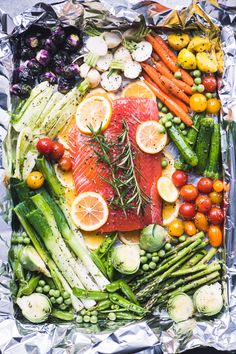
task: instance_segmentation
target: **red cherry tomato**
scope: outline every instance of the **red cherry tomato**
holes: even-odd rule
[[[206,91],[209,92],[215,92],[217,88],[217,82],[215,77],[211,75],[206,75],[208,76],[204,76],[202,80],[202,84],[204,85]]]
[[[198,195],[198,191],[196,187],[195,186],[191,184],[187,184],[182,187],[180,191],[180,195],[184,201],[190,202],[195,200],[196,199]]]
[[[176,170],[173,174],[172,176],[172,180],[175,186],[177,187],[181,187],[185,185],[186,183],[187,185],[188,179],[188,175],[184,172],[180,170]]]
[[[223,222],[224,218],[223,211],[218,207],[213,207],[210,211],[208,215],[208,218],[211,224],[215,225],[219,225]]]
[[[54,144],[54,142],[50,139],[46,137],[38,140],[36,147],[39,152],[40,153],[44,155],[50,155],[52,152]]]
[[[64,153],[65,150],[63,145],[62,144],[58,142],[54,142],[53,145],[53,149],[51,153],[50,154],[50,158],[55,161],[59,161],[62,157]]]
[[[59,161],[59,166],[61,169],[62,170],[66,172],[71,170],[72,168],[72,161],[70,157],[68,156],[63,156]]]
[[[199,192],[204,193],[210,193],[212,191],[213,187],[213,183],[211,179],[204,177],[199,180],[197,184],[197,189],[198,187]]]
[[[211,210],[212,206],[212,204],[211,200],[208,196],[204,195],[199,195],[201,196],[198,196],[195,203],[196,203],[196,206],[199,212],[203,213],[207,213]]]
[[[186,202],[188,203],[184,203],[180,206],[179,211],[179,215],[185,219],[187,220],[191,220],[195,215],[196,214],[195,207],[193,204]]]

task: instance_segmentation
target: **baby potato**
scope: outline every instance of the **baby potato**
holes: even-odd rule
[[[188,34],[182,33],[173,33],[169,35],[167,39],[169,44],[172,48],[176,50],[180,50],[186,47],[190,41],[190,38]]]

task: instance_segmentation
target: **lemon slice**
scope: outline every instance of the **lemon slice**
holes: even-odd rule
[[[156,97],[153,92],[144,82],[140,81],[136,81],[126,85],[121,94],[121,97],[134,97],[147,98],[156,100]]]
[[[163,127],[159,122],[151,120],[139,124],[136,131],[136,141],[140,149],[145,152],[150,154],[154,154],[160,152],[165,146],[167,142],[167,134],[164,132],[163,134]]]
[[[101,131],[105,130],[108,126],[110,122],[112,114],[112,107],[111,102],[109,98],[102,95],[95,95],[84,99],[79,105],[77,109],[76,116],[76,123],[80,131],[85,134],[91,134],[91,130],[88,128],[91,127],[95,131],[101,130]]]
[[[74,187],[74,182],[72,174],[72,171],[64,171],[61,169],[60,168],[58,164],[57,164],[54,166],[57,177],[62,185],[62,186],[71,188]]]
[[[172,203],[163,202],[162,214],[163,226],[165,226],[169,224],[175,219],[178,217],[179,208],[180,204],[179,200],[177,198],[176,202]]]
[[[160,177],[157,182],[157,187],[159,194],[163,200],[169,203],[174,203],[178,198],[179,194],[178,190],[175,186],[170,178],[163,176],[165,177]]]
[[[99,248],[99,247],[102,243],[106,237],[105,235],[99,233],[93,232],[88,232],[84,231],[82,232],[85,243],[89,249],[93,251]]]
[[[106,222],[108,218],[109,212],[108,207],[106,202],[100,194],[93,192],[83,192],[78,195],[75,199],[72,204],[71,211],[71,216],[73,221],[77,227],[85,231],[94,231],[98,229],[103,226]]]
[[[124,243],[125,244],[130,245],[139,244],[140,234],[140,230],[137,230],[133,231],[125,232],[121,232],[120,231],[119,236],[120,241]]]
[[[166,160],[167,158],[168,163],[167,167],[162,169],[162,176],[165,176],[171,178],[176,169],[175,170],[174,163],[175,161],[172,155],[167,151],[166,152],[166,148],[165,150],[164,148],[162,152],[165,158]]]

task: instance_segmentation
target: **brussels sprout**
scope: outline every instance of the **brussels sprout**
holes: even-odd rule
[[[40,79],[41,83],[43,81],[47,81],[51,84],[56,84],[57,82],[57,77],[53,72],[49,71],[44,73],[40,76]]]
[[[26,47],[22,48],[20,55],[21,59],[23,60],[27,60],[35,57],[36,53],[35,50],[32,49],[27,47],[25,48]]]
[[[20,308],[22,312],[22,315],[31,322],[34,323],[40,323],[45,322],[48,318],[51,312],[52,308],[51,309],[51,304],[47,296],[44,295],[39,293],[34,293],[28,296],[23,296],[22,298],[18,298],[16,302],[17,304]]]
[[[29,97],[31,89],[32,88],[28,85],[25,85],[15,84],[13,85],[12,85],[10,89],[10,93],[15,96],[17,96],[21,98],[25,98]]]
[[[55,53],[57,50],[57,48],[52,38],[49,38],[45,39],[45,40],[43,44],[44,49],[45,49],[51,53]]]
[[[38,75],[42,73],[43,68],[41,64],[35,59],[32,59],[28,61],[27,66],[30,71],[31,74],[34,75]]]
[[[66,42],[66,48],[72,51],[76,51],[79,48],[80,44],[80,39],[78,35],[76,34],[71,34],[67,37]]]
[[[32,85],[34,83],[34,79],[31,74],[29,70],[27,68],[23,67],[19,72],[18,79],[20,83],[22,83]]]
[[[60,79],[59,77],[58,84],[58,91],[64,94],[68,93],[73,87],[75,83],[74,80],[72,80],[68,81],[68,80],[62,77]]]
[[[138,245],[122,245],[115,247],[112,251],[112,263],[115,269],[121,273],[124,274],[132,274],[136,272],[139,268],[140,264],[140,250]]]
[[[37,252],[32,246],[28,245],[26,246],[21,248],[19,255],[19,259],[21,264],[22,264],[23,268],[32,271],[37,271],[42,273],[48,277],[51,277],[50,273],[47,269],[45,264]]]
[[[48,65],[51,59],[51,57],[49,51],[45,49],[41,49],[38,53],[37,51],[36,58],[41,65],[46,66]]]
[[[63,75],[65,78],[70,79],[76,77],[74,76],[79,76],[80,72],[80,69],[78,65],[74,63],[71,64],[64,68]]]
[[[58,26],[57,25],[53,31],[52,30],[52,35],[51,37],[54,43],[57,44],[64,42],[65,38],[65,32],[63,28],[59,25]]]
[[[167,304],[167,311],[169,316],[173,321],[178,322],[184,321],[192,317],[194,312],[194,306],[191,297],[184,293],[180,293],[170,298]]]
[[[26,37],[26,42],[29,47],[32,48],[37,48],[39,45],[39,39],[35,36],[31,36],[27,38]]]
[[[163,247],[166,241],[166,238],[167,234],[165,230],[162,226],[155,224],[151,224],[147,226],[141,231],[140,240],[140,247],[145,250],[149,252],[153,252],[157,251]]]
[[[219,284],[218,282],[211,285],[205,285],[200,288],[194,293],[193,298],[194,304],[198,312],[206,316],[211,316],[215,315],[220,312],[223,306],[223,300],[222,291],[220,283]]]
[[[67,55],[63,52],[55,54],[52,60],[52,65],[51,65],[54,71],[58,74],[62,74],[65,66],[68,59]]]

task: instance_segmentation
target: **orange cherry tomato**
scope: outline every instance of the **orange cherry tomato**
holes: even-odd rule
[[[213,187],[214,191],[219,193],[223,191],[224,189],[224,185],[223,181],[219,180],[217,180],[213,183]]]
[[[209,227],[208,222],[206,215],[202,214],[204,213],[197,212],[194,218],[194,222],[196,227],[198,230],[206,232],[207,231]]]
[[[184,231],[184,225],[183,221],[179,220],[180,219],[176,219],[172,221],[168,226],[168,233],[172,236],[177,237],[181,237],[179,236],[183,235]]]
[[[190,184],[186,184],[181,188],[180,193],[181,198],[185,201],[190,202],[194,201],[197,197],[199,193],[198,194],[198,190],[194,185]]]
[[[205,195],[199,195],[196,200],[196,202],[195,200],[196,206],[199,212],[206,214],[207,213],[211,210],[212,206],[212,203],[209,197]]]
[[[185,233],[189,236],[192,236],[196,234],[197,232],[197,230],[195,224],[191,221],[187,221],[185,222],[184,223],[184,229]]]
[[[213,191],[215,192],[211,192],[209,195],[210,201],[211,199],[212,204],[216,204],[217,205],[221,204],[223,200],[223,196],[222,193],[220,193]]]
[[[207,105],[206,109],[208,113],[215,114],[217,114],[220,110],[221,109],[221,105],[220,100],[216,99],[217,98],[212,98],[207,101]]]
[[[193,111],[198,112],[202,112],[206,110],[207,106],[207,100],[205,96],[205,95],[198,93],[194,94],[190,97],[190,107]]]
[[[210,225],[208,232],[208,236],[211,246],[216,247],[220,247],[222,245],[223,239],[223,234],[220,227],[216,225]]]

